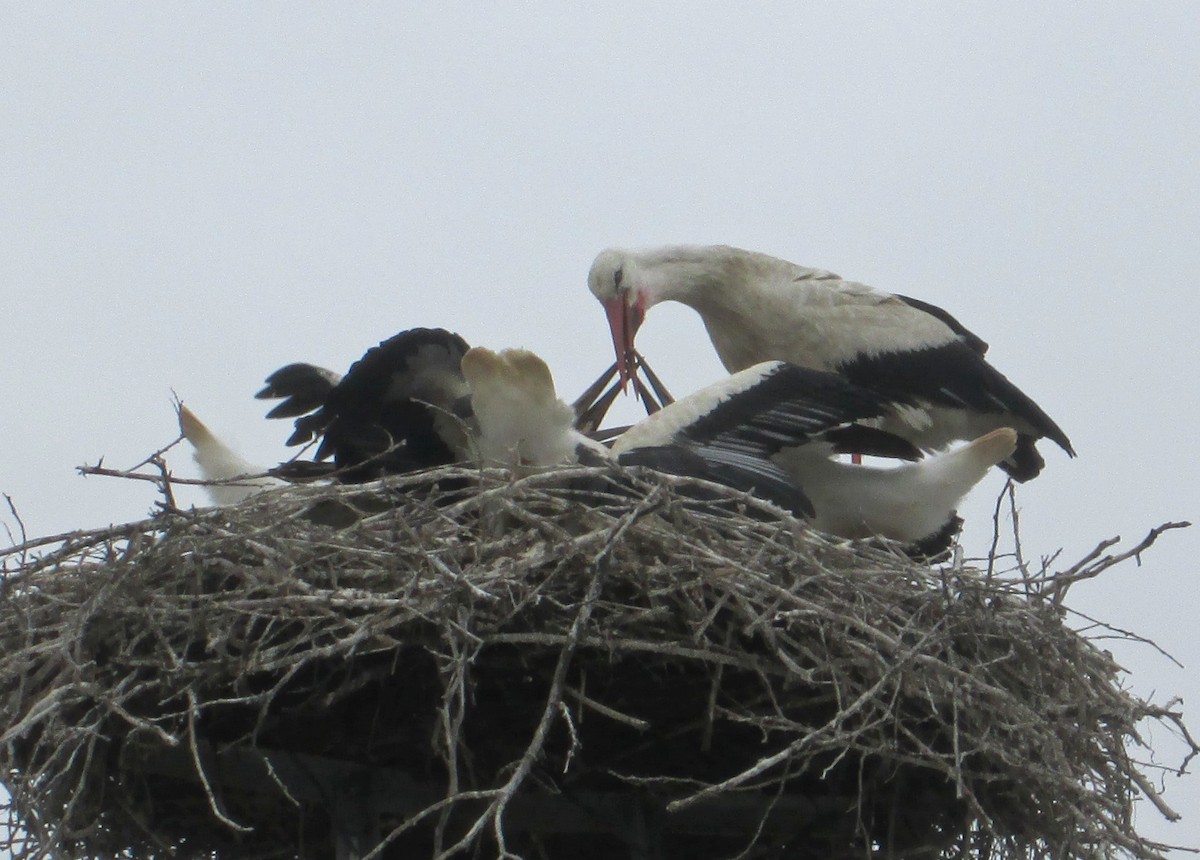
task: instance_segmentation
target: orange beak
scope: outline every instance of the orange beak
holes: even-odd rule
[[[636,367],[634,344],[636,334],[645,316],[645,298],[639,295],[633,304],[629,303],[625,294],[619,294],[604,303],[612,337],[622,392],[626,391],[629,380],[633,377]]]

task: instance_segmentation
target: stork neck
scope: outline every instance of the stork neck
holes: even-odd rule
[[[700,311],[718,302],[727,267],[701,252],[705,249],[680,246],[661,251],[643,262],[640,281],[649,305],[664,301],[677,301]]]
[[[743,369],[761,361],[785,357],[788,340],[796,335],[796,327],[805,325],[797,310],[804,300],[805,286],[796,283],[792,264],[769,256],[722,246],[696,247],[684,246],[660,250],[656,260],[647,260],[645,284],[651,302],[673,300],[690,306],[700,314],[722,361],[731,372]]]

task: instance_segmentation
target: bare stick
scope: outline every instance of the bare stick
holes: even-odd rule
[[[1046,590],[1055,605],[1061,605],[1069,588],[1077,582],[1095,577],[1113,566],[1131,558],[1138,558],[1140,564],[1140,555],[1157,541],[1158,537],[1167,531],[1190,527],[1191,523],[1186,521],[1166,523],[1151,529],[1144,539],[1131,549],[1119,554],[1096,560],[1100,554],[1120,540],[1119,536],[1100,543],[1085,559],[1066,571],[1055,576],[1054,583]]]

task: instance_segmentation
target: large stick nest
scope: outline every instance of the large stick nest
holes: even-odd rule
[[[166,513],[144,522],[77,536],[47,555],[26,554],[6,573],[0,598],[0,761],[11,796],[9,848],[19,856],[358,857],[400,857],[512,852],[528,857],[840,857],[880,855],[1034,857],[1160,856],[1131,826],[1133,800],[1153,789],[1126,752],[1145,718],[1178,724],[1177,716],[1124,692],[1112,658],[1064,624],[1061,580],[1015,581],[954,564],[932,566],[912,561],[890,546],[833,541],[745,496],[667,479],[622,479],[596,495],[607,471],[576,469],[521,477],[450,469],[361,487],[306,487],[262,494],[235,508]]]

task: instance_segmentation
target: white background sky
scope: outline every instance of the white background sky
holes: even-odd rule
[[[1198,415],[1197,276],[1200,265],[1200,7],[1193,3],[597,4],[436,4],[400,11],[397,4],[29,4],[0,9],[0,489],[12,496],[31,536],[140,518],[154,502],[149,486],[75,475],[76,464],[132,465],[175,435],[170,388],[254,461],[278,462],[289,429],[250,397],[267,373],[294,359],[344,370],[365,348],[408,326],[448,326],[478,345],[532,347],[549,360],[563,394],[573,398],[611,359],[605,316],[584,285],[588,265],[599,248],[681,242],[738,244],[943,305],[991,343],[990,359],[1062,424],[1081,456],[1073,462],[1045,443],[1046,472],[1019,492],[1027,555],[1062,554],[1068,565],[1110,535],[1135,541],[1160,521],[1200,517],[1195,431]],[[1198,529],[1171,533],[1144,558],[1072,591],[1076,608],[1150,637],[1185,664],[1180,669],[1148,646],[1107,643],[1130,672],[1128,685],[1161,703],[1178,694],[1200,732]],[[677,395],[723,374],[693,312],[666,305],[653,310],[638,344]],[[1200,846],[1200,778],[1166,776],[1167,798],[1186,818],[1169,826],[1146,804],[1138,815],[1145,834]],[[965,506],[968,552],[985,551],[999,472]],[[1168,732],[1148,733],[1167,763],[1179,760]],[[171,461],[182,475],[195,471],[183,453]]]

